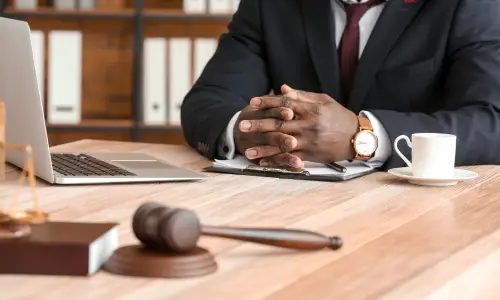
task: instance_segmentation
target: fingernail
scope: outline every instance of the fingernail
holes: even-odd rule
[[[269,163],[267,161],[263,160],[260,161],[260,166],[265,167],[269,166]]]
[[[293,158],[289,160],[289,165],[292,167],[299,167],[299,163],[297,159]]]
[[[259,98],[253,98],[250,103],[251,103],[252,106],[257,107],[261,104],[261,99]]]
[[[293,141],[291,138],[287,138],[286,140],[285,138],[285,145],[288,147],[292,147]]]
[[[258,152],[256,150],[252,149],[248,149],[246,152],[246,156],[249,158],[253,158],[257,156],[258,154]]]
[[[240,129],[247,130],[249,130],[251,127],[251,122],[249,121],[244,121],[240,122]]]
[[[290,115],[288,111],[284,110],[286,111],[282,111],[281,114],[284,119],[288,119],[289,114]]]

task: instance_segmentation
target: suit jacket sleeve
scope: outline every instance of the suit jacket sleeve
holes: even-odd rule
[[[446,85],[446,92],[444,96],[445,105],[443,109],[429,114],[413,112],[406,113],[394,111],[380,110],[370,110],[381,121],[392,141],[399,135],[410,135],[414,133],[425,132],[449,133],[457,135],[456,165],[500,164],[500,17],[500,7],[498,1],[485,1],[463,0],[458,8],[448,41],[449,51],[447,59],[448,63]],[[385,165],[385,169],[402,166],[404,162],[394,152]],[[411,157],[411,150],[401,143],[400,149],[407,157]]]
[[[213,159],[217,154],[217,147],[226,127],[234,115],[249,104],[249,100],[254,96],[267,94],[271,88],[264,58],[264,51],[262,43],[262,29],[260,25],[260,0],[243,0],[228,27],[228,32],[221,36],[216,52],[207,65],[199,78],[185,98],[181,108],[181,120],[184,136],[189,145],[208,158]]]

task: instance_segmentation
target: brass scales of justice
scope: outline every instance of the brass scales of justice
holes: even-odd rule
[[[1,156],[0,163],[5,164],[5,150],[23,151],[25,155],[24,167],[23,167],[19,181],[20,186],[16,196],[8,203],[8,207],[2,210],[0,207],[0,239],[8,239],[25,237],[31,235],[31,225],[42,224],[48,220],[48,214],[40,209],[36,187],[34,160],[32,148],[30,145],[19,145],[7,144],[5,141],[5,104],[0,101],[0,148]],[[34,208],[30,209],[22,210],[16,208],[21,192],[27,179],[30,187],[33,204]]]

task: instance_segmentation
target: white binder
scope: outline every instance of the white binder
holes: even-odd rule
[[[77,7],[81,10],[91,10],[96,8],[96,0],[79,0],[79,4],[78,2],[79,7]]]
[[[209,60],[211,59],[216,50],[217,46],[217,39],[209,38],[196,38],[195,43],[194,50],[195,48],[194,63],[195,66],[194,71],[195,71],[194,78],[195,82],[198,79]]]
[[[232,13],[233,9],[232,10],[233,5],[232,0],[209,0],[209,12],[212,14],[227,14]]]
[[[184,12],[189,13],[206,13],[207,11],[207,1],[209,0],[183,0],[183,8]]]
[[[167,42],[166,38],[147,38],[144,40],[143,75],[143,122],[147,125],[167,125],[167,63],[166,59],[167,53]]]
[[[17,9],[34,9],[38,7],[38,0],[14,0],[14,8]],[[6,0],[2,0],[4,1]]]
[[[80,31],[58,31],[49,32],[48,75],[48,123],[79,123],[81,119],[82,72],[82,36]]]
[[[44,101],[44,54],[45,50],[44,45],[44,37],[45,37],[43,32],[38,30],[31,30],[31,43],[33,52],[35,68],[38,84],[40,96],[41,100]]]
[[[76,0],[54,0],[54,7],[59,10],[71,10],[76,9]]]
[[[188,38],[171,38],[169,41],[169,49],[168,53],[169,57],[168,64],[169,76],[168,74],[169,82],[169,123],[172,125],[180,125],[180,109],[183,101],[186,95],[192,86],[191,71],[192,66],[191,63],[191,40]]]
[[[233,13],[237,11],[239,7],[239,5],[241,0],[232,0],[232,5],[233,5],[232,7]]]

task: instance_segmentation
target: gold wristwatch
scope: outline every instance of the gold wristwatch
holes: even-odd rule
[[[351,142],[352,142],[354,148],[355,154],[354,160],[361,160],[366,161],[373,157],[378,147],[378,139],[374,132],[373,127],[369,119],[361,116],[357,116],[358,120],[358,131],[355,135]]]

